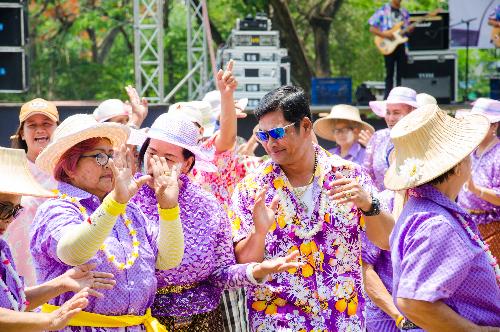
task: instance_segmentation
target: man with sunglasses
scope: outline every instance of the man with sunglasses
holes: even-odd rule
[[[317,330],[340,331],[364,329],[364,296],[361,290],[361,268],[359,259],[361,252],[360,234],[366,231],[368,238],[383,248],[388,249],[388,236],[394,224],[393,218],[386,212],[381,210],[372,181],[360,166],[332,155],[311,141],[312,126],[310,109],[303,91],[297,87],[283,86],[269,93],[263,98],[255,111],[259,128],[256,135],[271,158],[240,182],[233,195],[229,215],[233,224],[236,257],[238,262],[259,261],[299,250],[303,264],[300,268],[294,269],[261,285],[249,287],[247,293],[251,330]]]

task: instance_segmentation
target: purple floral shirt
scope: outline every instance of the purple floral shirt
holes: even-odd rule
[[[369,25],[373,26],[383,31],[390,30],[397,22],[393,16],[391,6],[389,2],[381,7],[372,15],[368,21]],[[410,17],[409,13],[406,9],[401,7],[400,10],[401,15],[400,20],[404,21],[403,27],[407,27],[410,23]]]
[[[351,146],[346,156],[341,158],[346,160],[354,162],[359,165],[363,165],[363,163],[365,156],[365,149],[360,143],[356,142]],[[340,146],[338,146],[334,148],[329,150],[330,153],[340,156],[341,155],[341,151]]]
[[[126,214],[133,223],[133,227],[137,232],[137,237],[140,242],[139,255],[133,267],[127,270],[118,270],[113,264],[109,263],[104,253],[100,251],[88,262],[97,263],[96,270],[114,274],[117,283],[113,289],[101,291],[106,297],[99,299],[90,296],[89,303],[85,311],[112,316],[123,315],[144,315],[147,309],[152,305],[156,289],[155,268],[156,264],[158,231],[147,226],[146,218],[135,204],[128,203]],[[33,257],[38,283],[46,282],[62,274],[72,267],[63,263],[57,256],[57,246],[66,226],[77,225],[85,221],[76,204],[60,199],[50,199],[39,207],[31,228],[31,252]],[[119,217],[109,236],[104,242],[117,261],[124,262],[132,249],[131,236],[121,217]],[[61,181],[59,187],[60,192],[76,198],[86,208],[89,215],[98,208],[101,203],[97,197]],[[60,305],[72,297],[73,293],[67,292],[48,302],[51,304]],[[80,328],[68,328],[67,331],[117,331],[120,329]],[[142,331],[142,326],[129,327],[127,331]]]
[[[224,289],[246,286],[251,284],[246,275],[247,264],[235,264],[234,250],[231,238],[231,229],[227,215],[215,197],[190,181],[187,176],[181,175],[182,184],[180,188],[179,197],[180,216],[183,227],[185,246],[185,250],[182,262],[178,267],[165,271],[156,270],[156,276],[159,288],[174,285],[190,285],[196,283],[196,287],[185,290],[181,293],[157,294],[152,310],[154,316],[189,316],[214,310],[219,305],[222,293]],[[158,219],[157,202],[154,191],[145,184],[132,199],[148,217],[154,228],[158,227]]]
[[[477,156],[476,151],[471,154],[472,164],[472,178],[475,184],[479,186],[495,190],[498,196],[500,193],[500,142],[487,151],[480,157]],[[490,203],[484,200],[467,190],[463,189],[458,196],[458,204],[470,213],[473,220],[476,224],[484,224],[496,221],[500,222],[500,207]]]
[[[470,217],[455,203],[450,200],[431,185],[424,185],[410,190],[410,197],[401,214],[390,237],[391,256],[393,264],[393,294],[394,302],[399,297],[431,302],[442,301],[460,315],[476,324],[484,326],[500,326],[500,289],[496,281],[495,273],[485,253],[475,240],[470,238],[457,216],[460,215],[466,219],[475,234],[479,234],[476,225],[470,221]]]
[[[363,166],[372,179],[375,185],[379,191],[383,191],[385,189],[384,182],[384,177],[389,165],[389,155],[393,147],[392,141],[390,139],[390,129],[386,128],[375,132],[371,138],[366,148],[365,157]]]
[[[9,290],[13,295],[18,303],[22,303],[21,298],[17,284],[15,280],[12,276],[7,270],[2,261],[0,264],[0,276],[5,284],[6,284]],[[0,252],[2,252],[15,270],[16,269],[14,261],[8,244],[4,239],[0,238]],[[0,307],[6,309],[13,310],[12,304],[11,304],[5,291],[1,290],[0,293]],[[22,276],[20,277],[22,284],[22,289],[24,289],[24,284]]]
[[[337,171],[349,178],[355,178],[370,192],[376,191],[369,176],[362,171],[360,166],[332,155],[315,144],[318,163],[313,183],[312,194],[314,207],[311,214],[307,214],[303,206],[292,192],[288,179],[279,166],[271,160],[266,161],[253,173],[244,178],[238,185],[233,195],[229,215],[236,233],[232,241],[237,242],[247,237],[253,229],[252,210],[256,193],[267,184],[269,188],[266,194],[266,201],[268,205],[275,196],[280,197],[275,223],[270,229],[266,237],[265,250],[265,260],[285,255],[295,250],[299,250],[301,258],[305,263],[303,267],[271,276],[266,285],[247,287],[247,294],[250,320],[252,331],[279,331],[283,330],[300,331],[363,331],[365,326],[364,317],[364,298],[362,287],[360,262],[361,250],[360,235],[363,231],[364,221],[358,209],[352,204],[338,205],[327,197],[327,190]]]

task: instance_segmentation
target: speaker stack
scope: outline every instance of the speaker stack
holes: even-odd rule
[[[401,84],[414,89],[419,93],[427,93],[434,96],[440,104],[448,104],[456,100],[458,87],[457,76],[458,67],[457,64],[457,52],[449,49],[449,36],[448,32],[449,22],[449,13],[441,13],[438,15],[427,19],[419,23],[409,37],[409,45],[408,62],[403,71],[402,80]],[[411,19],[415,19],[425,15],[428,13],[411,13]]]
[[[8,1],[2,0],[0,3],[0,92],[7,93],[17,93],[26,91],[28,88],[28,63],[27,59],[28,29],[27,6],[26,1]]]

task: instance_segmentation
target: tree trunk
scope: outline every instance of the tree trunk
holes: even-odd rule
[[[314,75],[313,70],[306,56],[302,42],[298,35],[286,0],[269,0],[273,10],[272,16],[273,22],[280,32],[280,38],[283,42],[283,46],[288,49],[291,62],[291,72],[294,81],[306,91],[310,91],[311,79]]]
[[[329,51],[329,41],[331,25],[334,17],[344,0],[330,0],[326,2],[321,2],[315,6],[308,16],[309,23],[313,31],[315,54],[315,71],[317,77],[329,77],[332,75]]]

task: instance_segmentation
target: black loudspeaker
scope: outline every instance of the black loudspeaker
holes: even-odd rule
[[[19,3],[6,3],[0,2],[0,46],[17,47],[21,47],[27,44],[27,37],[28,33],[27,26],[27,12],[24,5]]]
[[[452,51],[433,51],[431,52],[410,52],[407,65],[404,67],[401,85],[414,89],[419,93],[427,93],[435,97],[440,104],[448,104],[456,99],[457,69],[457,62],[456,53]]]
[[[449,12],[445,12],[427,19],[417,24],[413,32],[409,36],[409,50],[412,51],[435,50],[445,50],[449,48]],[[427,13],[410,13],[411,19],[416,19],[427,15]]]
[[[27,79],[28,75],[27,68],[27,60],[24,51],[20,50],[21,51],[7,52],[0,52],[0,92],[21,92],[27,90]]]

